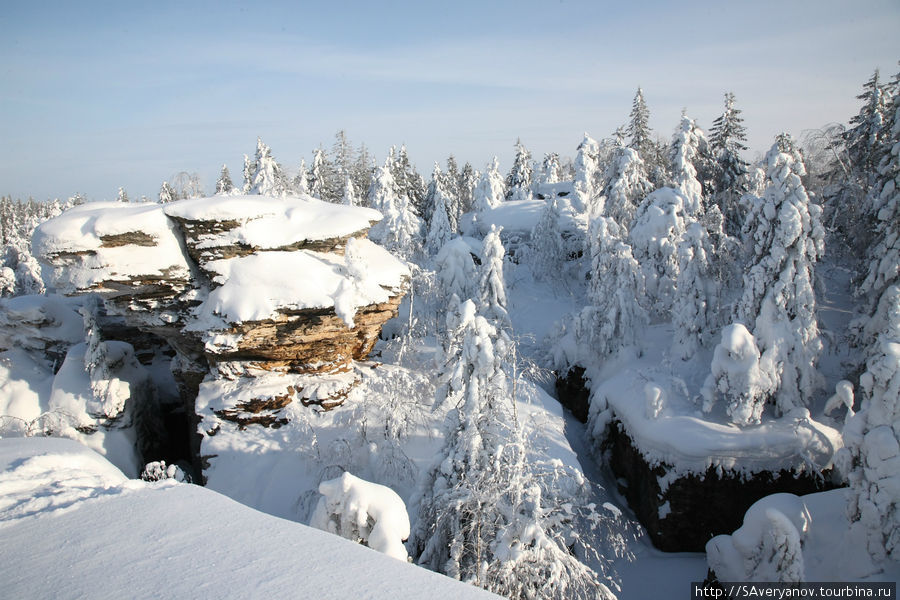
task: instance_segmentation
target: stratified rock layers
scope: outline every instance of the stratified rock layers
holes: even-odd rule
[[[70,295],[96,293],[105,299],[109,312],[122,317],[127,324],[165,339],[178,355],[172,367],[188,401],[193,404],[201,379],[244,379],[260,373],[299,376],[313,392],[299,390],[297,377],[287,377],[279,402],[261,402],[256,398],[233,397],[216,413],[240,423],[279,424],[277,414],[255,419],[239,415],[275,412],[295,398],[329,407],[338,403],[347,389],[336,388],[335,398],[325,398],[312,376],[349,372],[353,361],[368,357],[384,323],[396,315],[409,275],[406,265],[365,239],[369,227],[382,217],[374,210],[325,203],[308,197],[278,199],[260,196],[221,196],[159,204],[93,203],[79,206],[40,226],[34,234],[34,251],[51,268],[51,282],[60,293]]]

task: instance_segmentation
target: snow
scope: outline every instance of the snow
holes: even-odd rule
[[[39,225],[34,232],[32,243],[35,255],[44,259],[71,253],[83,254],[80,268],[54,267],[50,280],[58,292],[66,294],[93,287],[106,288],[103,283],[144,278],[186,279],[190,272],[178,237],[174,230],[174,223],[167,218],[159,204],[147,203],[126,204],[115,202],[94,202],[73,207],[62,214]],[[143,244],[112,245],[104,244],[103,237],[121,235],[129,233],[139,233],[149,236]]]
[[[546,204],[546,200],[534,199],[528,200],[507,201],[501,203],[495,207],[481,211],[477,215],[477,225],[481,236],[486,235],[493,227],[502,228],[508,236],[515,233],[529,235],[539,220]]]
[[[399,560],[406,561],[410,559],[402,542],[410,536],[410,524],[405,504],[398,494],[388,487],[368,482],[346,472],[337,478],[321,482],[317,490],[323,495],[310,519],[311,526],[352,539],[358,538],[363,543],[376,550]]]
[[[799,567],[802,581],[896,581],[900,575],[900,564],[893,562],[874,564],[866,547],[865,536],[857,535],[848,522],[846,512],[849,490],[844,488],[799,497],[792,494],[776,494],[765,497],[752,505],[745,515],[742,526],[731,535],[719,535],[710,540],[706,547],[709,565],[721,581],[777,581],[778,575],[759,553],[773,527],[773,522],[779,522],[775,526],[788,531],[792,528],[802,543],[802,556]]]
[[[381,219],[380,213],[373,209],[340,205],[322,201],[308,196],[279,198],[257,195],[234,195],[184,200],[164,205],[162,209],[166,215],[190,221],[238,221],[238,226],[226,232],[213,235],[199,247],[210,247],[235,244],[244,244],[261,249],[275,249],[305,241],[323,240],[347,236],[367,228]]]
[[[408,268],[384,249],[367,240],[352,240],[344,256],[310,251],[269,251],[242,257],[211,261],[205,267],[214,274],[213,282],[218,285],[199,308],[197,322],[190,325],[190,329],[203,330],[218,316],[232,323],[270,319],[285,311],[312,308],[335,308],[348,327],[352,327],[352,318],[359,307],[386,301],[400,289],[409,275]]]
[[[748,473],[797,468],[806,465],[822,469],[830,466],[834,454],[842,445],[840,432],[812,418],[807,409],[796,409],[783,417],[766,419],[759,425],[741,427],[721,421],[717,418],[706,418],[688,395],[682,381],[659,370],[655,372],[635,366],[620,369],[618,374],[601,382],[592,393],[592,420],[599,426],[609,421],[598,418],[606,405],[622,424],[650,464],[666,463],[679,473],[705,473],[710,466]],[[658,412],[654,407],[655,418],[649,417],[646,403],[634,400],[646,397],[645,386],[651,384],[662,391],[666,400]]]
[[[168,598],[293,597],[299,593],[324,600],[354,597],[370,599],[421,598],[425,589],[430,599],[491,598],[495,596],[477,588],[401,562],[324,532],[257,512],[205,488],[168,481],[150,483],[128,480],[101,457],[74,442],[49,438],[0,439],[0,537],[5,547],[17,550],[5,553],[0,569],[5,597],[102,598]]]

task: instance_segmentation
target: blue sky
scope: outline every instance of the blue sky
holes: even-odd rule
[[[876,66],[888,77],[900,69],[900,4],[897,0],[705,2],[618,2],[551,0],[543,2],[269,2],[265,3],[189,2],[7,2],[0,16],[0,194],[43,199],[84,193],[93,198],[112,198],[123,185],[131,197],[156,196],[161,182],[181,170],[199,172],[210,190],[223,162],[239,177],[243,153],[252,153],[259,135],[289,171],[321,144],[330,147],[337,129],[344,129],[354,144],[364,142],[380,160],[391,144],[406,143],[419,170],[428,176],[433,162],[451,154],[480,168],[495,153],[507,170],[518,136],[537,158],[550,151],[572,155],[585,130],[599,140],[627,120],[636,87],[643,86],[655,132],[669,139],[683,108],[706,129],[721,111],[723,91],[734,91],[748,128],[751,153],[765,150],[782,129],[795,134],[831,122],[846,122],[859,108],[855,96]]]

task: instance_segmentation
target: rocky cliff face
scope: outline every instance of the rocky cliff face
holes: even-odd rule
[[[329,408],[339,404],[356,379],[347,376],[354,362],[368,356],[384,323],[396,315],[410,275],[405,265],[366,239],[368,228],[382,217],[370,209],[329,204],[308,197],[279,199],[257,196],[222,196],[160,204],[95,203],[78,206],[39,227],[32,238],[36,256],[51,268],[51,284],[65,295],[96,293],[104,299],[107,311],[129,326],[163,339],[177,352],[172,367],[187,406],[192,412],[201,381],[251,381],[265,373],[268,391],[260,397],[254,385],[238,385],[232,393],[216,402],[215,414],[242,427],[252,424],[274,427],[282,424],[279,409],[296,400]]]
[[[714,536],[731,532],[740,527],[744,514],[753,503],[768,495],[785,492],[801,495],[831,489],[831,485],[818,473],[800,469],[796,470],[764,471],[748,474],[729,469],[708,468],[704,474],[676,474],[672,465],[662,464],[651,466],[636,447],[621,423],[613,421],[608,428],[607,439],[611,470],[624,484],[621,490],[635,514],[645,527],[652,542],[660,550],[672,552],[703,552],[708,541]]]

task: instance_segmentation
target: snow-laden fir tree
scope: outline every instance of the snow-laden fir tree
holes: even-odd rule
[[[499,171],[499,163],[496,155],[482,173],[474,193],[473,208],[476,212],[484,212],[500,205],[505,195],[505,185],[502,176]]]
[[[685,200],[685,212],[686,216],[696,219],[705,211],[705,196],[708,190],[702,183],[699,174],[700,170],[710,171],[710,156],[709,145],[702,130],[687,115],[682,114],[680,125],[673,138],[672,147],[672,180],[673,186],[680,190]]]
[[[451,304],[451,297],[471,299],[476,293],[477,271],[472,255],[471,249],[462,237],[456,237],[445,244],[435,258],[435,266],[436,280],[446,304]]]
[[[429,189],[430,207],[429,213],[430,217],[425,243],[425,248],[429,255],[434,255],[450,240],[454,233],[450,222],[448,205],[450,201],[443,187],[443,177],[439,165],[435,163],[432,179]]]
[[[568,253],[562,233],[560,223],[561,215],[558,198],[554,197],[548,201],[543,210],[541,216],[532,233],[530,244],[532,256],[532,268],[534,276],[539,279],[547,281],[560,281],[565,277],[564,268]]]
[[[631,226],[637,207],[645,197],[653,188],[648,178],[646,166],[637,151],[624,146],[619,146],[613,151],[612,159],[605,172],[603,178],[606,183],[603,192],[605,199],[605,214],[613,219],[627,231]]]
[[[383,218],[370,229],[369,238],[389,250],[407,259],[411,259],[421,247],[422,239],[422,223],[413,211],[409,199],[405,197],[397,197],[389,163],[384,166],[376,169],[375,177],[369,192],[368,205],[383,214]]]
[[[344,183],[341,204],[348,206],[355,206],[359,204],[356,194],[351,176],[347,175]]]
[[[308,178],[309,194],[314,197],[326,201],[332,202],[339,197],[334,189],[332,189],[332,177],[333,169],[328,161],[324,151],[321,147],[314,151],[313,161]]]
[[[335,135],[335,141],[332,146],[331,153],[331,163],[333,166],[333,175],[334,180],[331,185],[339,190],[344,188],[346,178],[352,175],[353,169],[353,150],[351,145],[344,130],[338,130]]]
[[[885,289],[900,282],[900,102],[895,90],[894,102],[895,108],[889,123],[891,134],[885,145],[890,149],[882,156],[877,169],[877,175],[870,196],[875,225],[866,257],[868,264],[866,276],[859,289],[859,293],[868,295],[872,299],[871,304],[876,306]]]
[[[458,166],[454,157],[451,154],[447,161],[447,170],[441,174],[442,180],[442,188],[445,195],[446,209],[451,231],[455,233],[459,231],[459,226],[460,218],[464,212],[460,196],[460,174]]]
[[[361,195],[370,188],[376,164],[374,157],[370,154],[366,145],[361,143],[356,153],[356,158],[351,167],[350,175],[353,182],[354,189]],[[406,194],[397,194],[401,197]]]
[[[628,147],[636,151],[644,162],[649,164],[655,155],[655,144],[649,124],[650,113],[645,101],[642,89],[639,87],[636,92],[626,131],[629,138]]]
[[[273,157],[270,148],[258,137],[254,169],[254,175],[249,193],[267,196],[282,197],[287,191],[286,177],[281,166]]]
[[[761,366],[759,349],[753,336],[742,323],[734,323],[722,328],[720,343],[714,349],[711,372],[707,377],[701,390],[704,412],[710,412],[718,401],[725,401],[726,411],[732,422],[740,426],[754,425],[760,422],[766,403],[775,389],[776,383],[774,376]]]
[[[304,159],[301,159],[298,171],[292,183],[292,189],[295,194],[300,195],[306,195],[310,193],[308,181],[308,176],[306,164]]]
[[[709,341],[712,331],[716,328],[719,297],[719,282],[713,275],[711,245],[708,234],[703,226],[696,222],[689,225],[678,244],[677,255],[679,271],[675,287],[672,312],[672,322],[675,330],[674,341],[674,354],[685,361],[695,355],[697,351]]]
[[[459,184],[459,203],[461,212],[466,213],[473,210],[475,189],[478,184],[479,178],[479,173],[472,166],[469,162],[466,162],[460,173]]]
[[[851,127],[842,133],[839,139],[833,141],[835,159],[832,171],[829,175],[834,184],[826,188],[826,194],[831,213],[828,222],[839,238],[857,255],[868,251],[873,244],[872,233],[875,227],[875,216],[872,212],[872,196],[878,177],[878,171],[883,156],[890,153],[891,123],[893,110],[891,106],[890,92],[880,80],[877,69],[864,86],[863,93],[856,97],[864,102],[858,114],[850,119]]]
[[[710,145],[716,161],[714,188],[714,200],[725,219],[725,230],[731,235],[737,235],[741,228],[743,217],[739,202],[740,198],[750,190],[746,181],[749,166],[740,155],[745,150],[746,132],[740,110],[734,106],[734,93],[728,92],[725,95],[725,108],[723,114],[716,118],[710,131]]]
[[[43,282],[40,263],[31,255],[30,244],[27,239],[17,238],[0,248],[0,268],[2,281],[0,295],[4,297],[23,295],[33,295],[46,293],[45,287]]]
[[[511,201],[528,200],[532,199],[533,168],[531,162],[531,154],[518,138],[515,145],[516,151],[513,165],[506,179],[506,200]]]
[[[177,194],[170,184],[165,180],[161,185],[160,190],[158,195],[158,199],[160,203],[167,203],[172,202],[178,199]]]
[[[814,265],[824,254],[824,230],[821,224],[821,208],[809,200],[800,178],[806,173],[801,157],[788,136],[782,133],[766,156],[767,184],[764,196],[755,202],[744,226],[748,262],[743,275],[743,294],[735,309],[735,320],[750,327],[762,352],[762,366],[774,375],[777,385],[774,398],[778,411],[784,414],[796,406],[803,406],[818,386],[819,377],[815,366],[822,346],[818,331],[814,286]]]
[[[506,286],[503,270],[505,251],[500,238],[501,229],[493,225],[483,240],[479,278],[479,285],[480,311],[491,323],[503,328],[508,328],[510,324],[507,308]]]
[[[600,170],[599,161],[600,148],[598,142],[592,138],[585,132],[583,139],[577,148],[574,164],[575,172],[574,184],[575,192],[575,208],[581,212],[585,212],[590,216],[600,216],[603,212],[603,205],[594,206],[599,193],[598,182]]]
[[[685,198],[679,189],[664,187],[656,190],[645,198],[636,213],[630,236],[635,258],[641,266],[645,276],[647,292],[654,314],[665,317],[671,311],[674,299],[676,285],[680,269],[678,249],[682,237],[691,220],[685,217]]]
[[[255,166],[247,154],[244,154],[244,159],[242,171],[242,182],[241,193],[245,195],[250,193],[255,175]]]
[[[216,195],[226,195],[234,193],[234,186],[227,165],[223,164],[218,178],[216,182]],[[162,190],[160,193],[160,197],[162,197]]]
[[[640,266],[633,256],[631,247],[625,242],[625,232],[613,218],[597,217],[592,221],[589,233],[591,263],[589,295],[590,304],[582,310],[578,329],[586,334],[593,354],[605,356],[634,343],[636,333],[646,326],[649,321],[647,313],[641,303],[645,293],[644,276]]]
[[[871,345],[865,371],[860,377],[862,401],[860,411],[848,419],[843,430],[844,447],[838,455],[837,464],[846,475],[850,484],[848,511],[852,531],[857,531],[864,535],[870,555],[877,561],[900,556],[900,470],[896,467],[900,461],[900,329],[900,286],[892,285],[883,294],[875,315],[869,325]]]
[[[391,172],[398,188],[398,196],[405,196],[410,199],[416,213],[421,217],[426,216],[426,198],[428,190],[425,180],[416,170],[409,160],[406,145],[402,145],[391,163]],[[393,158],[394,153],[392,147],[390,154]]]
[[[552,152],[544,155],[541,167],[540,174],[539,183],[546,184],[551,184],[558,183],[561,179],[559,157],[558,153]]]
[[[123,203],[128,203],[129,199],[128,195],[124,187],[119,187],[117,193],[117,201]]]
[[[447,315],[451,339],[438,380],[437,403],[450,406],[449,431],[441,459],[434,464],[421,490],[419,517],[410,540],[419,564],[510,598],[615,598],[593,573],[569,549],[573,531],[565,503],[547,504],[541,482],[529,468],[506,365],[512,344],[508,337],[476,312],[475,304],[469,299]]]
[[[875,175],[885,144],[885,138],[890,135],[890,128],[885,126],[890,120],[891,104],[890,93],[880,80],[879,72],[877,69],[863,87],[863,92],[856,97],[864,103],[859,113],[850,119],[850,127],[842,136],[847,151],[849,162],[858,173],[871,176]]]

